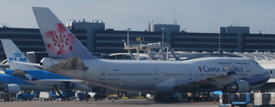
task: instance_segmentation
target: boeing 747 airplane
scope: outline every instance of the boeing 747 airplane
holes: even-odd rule
[[[195,59],[183,61],[145,61],[123,60],[104,60],[98,59],[91,54],[81,43],[62,23],[52,12],[49,8],[39,7],[33,7],[33,11],[34,13],[49,56],[49,58],[45,58],[41,61],[43,68],[55,73],[89,82],[101,86],[122,91],[130,91],[145,92],[153,94],[156,94],[155,101],[163,101],[173,99],[172,92],[189,92],[212,91],[222,90],[224,92],[247,92],[251,89],[265,84],[270,78],[269,73],[264,69],[254,60],[246,58],[212,57]]]

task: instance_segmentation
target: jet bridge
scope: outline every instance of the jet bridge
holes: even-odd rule
[[[180,58],[176,56],[170,45],[166,43],[159,42],[157,43],[140,44],[132,44],[128,46],[127,46],[125,42],[124,45],[124,49],[129,51],[127,52],[129,52],[132,59],[135,60],[140,60],[139,59],[139,52],[142,51],[148,55],[148,60],[156,60],[156,56],[162,55],[160,56],[162,56],[162,60],[169,60],[169,51],[172,54],[174,59],[176,60],[180,60]],[[132,50],[136,50],[137,52],[137,54],[136,59],[135,58],[133,55]],[[154,52],[150,53],[152,52],[150,51],[154,49],[158,49],[159,51],[158,53]]]

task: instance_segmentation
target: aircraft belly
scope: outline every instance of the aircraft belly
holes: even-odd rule
[[[92,90],[90,87],[85,84],[81,83],[75,83],[76,85],[74,89],[73,87],[73,90],[77,90],[90,91]]]
[[[64,81],[54,81],[48,80],[50,81],[44,80],[40,81],[30,81],[31,83],[45,87],[52,88],[54,88],[54,86],[61,87],[62,87],[62,82]],[[72,82],[70,83],[75,84],[75,88],[73,89],[78,90],[91,90],[88,86],[83,83],[79,82]]]
[[[42,87],[44,86],[32,85],[20,85],[20,89],[23,90],[47,90],[51,88]]]
[[[153,89],[153,85],[152,80],[148,80],[153,78],[146,78],[148,79],[145,78],[143,79],[136,79],[132,81],[134,82],[130,82],[128,88],[129,90],[138,91],[147,91]]]
[[[157,92],[172,92],[174,90],[173,87],[176,86],[176,78],[173,77],[173,78],[168,79],[162,82],[155,85],[153,90]]]
[[[106,86],[110,86],[115,88],[119,90],[137,91],[142,91],[152,89],[152,86],[148,80],[144,79],[134,79],[130,78],[118,79],[110,79],[110,78],[105,82],[106,84]]]
[[[74,76],[75,77],[79,77],[85,79],[86,79],[86,71],[84,70],[66,70],[65,74],[66,72],[66,75]]]
[[[54,88],[55,85],[59,87],[61,87],[62,83],[61,81],[39,81],[41,82],[37,82],[33,83],[35,84],[46,87],[50,88]]]

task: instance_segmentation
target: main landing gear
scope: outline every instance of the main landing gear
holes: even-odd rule
[[[154,101],[155,102],[178,102],[179,100],[179,98],[178,97],[174,97],[173,93],[160,93],[156,94]]]

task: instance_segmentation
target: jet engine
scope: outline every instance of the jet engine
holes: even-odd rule
[[[48,69],[52,67],[54,65],[64,60],[65,59],[53,58],[43,58],[40,62],[40,66],[44,69]]]
[[[7,84],[4,88],[4,92],[6,92],[10,94],[15,94],[20,91],[20,86],[17,84]]]
[[[243,80],[238,80],[240,81],[235,81],[234,83],[224,86],[222,91],[225,92],[229,92],[233,93],[238,92],[248,92],[249,90],[249,83],[247,81]]]

